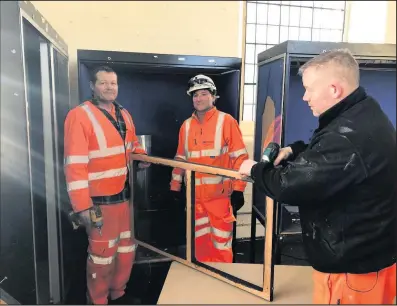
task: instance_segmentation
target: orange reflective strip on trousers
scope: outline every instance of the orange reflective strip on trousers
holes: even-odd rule
[[[378,272],[374,272],[365,274],[351,274],[347,273],[333,274],[323,273],[316,271],[313,272],[313,304],[376,304],[380,305],[391,304],[395,304],[396,292],[396,264],[395,264]]]
[[[130,210],[128,201],[119,204],[103,205],[100,206],[102,211],[103,219],[102,236],[99,235],[99,231],[95,228],[91,229],[89,236],[89,241],[87,265],[87,280],[88,294],[90,299],[93,304],[107,304],[109,294],[112,299],[117,299],[123,295],[127,283],[129,279],[135,255],[135,246],[134,242],[131,238],[130,217]]]
[[[223,198],[205,202],[196,202],[195,217],[195,256],[197,261],[202,262],[226,262],[231,263],[233,259],[232,246],[232,240],[233,222],[235,219],[231,211],[230,198]]]

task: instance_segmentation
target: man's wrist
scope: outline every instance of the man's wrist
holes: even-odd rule
[[[291,149],[291,153],[290,157],[295,157],[305,150],[307,146],[303,141],[298,141],[286,146],[289,147]]]

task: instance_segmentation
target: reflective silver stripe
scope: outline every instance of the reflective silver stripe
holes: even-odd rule
[[[132,122],[127,111],[124,109],[122,109],[122,111],[125,115],[125,117],[126,117],[129,124],[130,124],[130,128],[132,129]]]
[[[87,188],[88,188],[89,184],[88,185],[88,180],[80,180],[78,181],[74,181],[67,183],[67,190],[68,192],[71,191]]]
[[[128,149],[132,149],[133,145],[132,146],[132,142],[128,142],[127,141],[126,146],[127,151]]]
[[[131,236],[131,231],[123,231],[125,232],[121,232],[119,237],[121,238],[119,239],[124,239],[132,237]]]
[[[110,240],[109,239],[108,246],[110,248],[111,248],[115,246],[119,241],[119,236],[118,238]]]
[[[104,148],[99,150],[95,150],[89,151],[89,158],[91,159],[95,158],[99,158],[111,156],[113,155],[124,154],[125,150],[125,148],[122,144],[121,146],[117,146],[108,148]]]
[[[189,157],[192,158],[206,157],[213,156],[218,156],[222,154],[224,154],[228,152],[228,146],[225,146],[220,149],[213,149],[198,151],[193,151],[189,152]]]
[[[210,227],[203,227],[205,228],[201,228],[200,230],[195,231],[195,238],[197,238],[203,236],[207,234],[210,234],[211,230],[210,231]]]
[[[108,171],[99,172],[89,173],[89,179],[90,181],[95,180],[107,178],[110,178],[125,175],[127,172],[127,167],[123,167],[123,168],[107,170]]]
[[[229,238],[232,234],[232,232],[230,231],[226,231],[218,229],[214,227],[211,227],[211,232],[216,236],[222,238]]]
[[[97,138],[98,143],[100,150],[103,149],[107,148],[107,144],[105,136],[103,131],[99,123],[96,119],[94,115],[87,105],[83,104],[81,106],[86,113],[87,113],[88,117],[92,124],[94,131],[95,134]]]
[[[180,155],[176,155],[174,159],[179,159],[186,160],[185,156]]]
[[[201,151],[190,151],[192,152],[188,152],[188,158],[199,158],[201,153]]]
[[[185,125],[185,156],[188,157],[189,155],[188,143],[188,139],[190,127],[191,122],[192,118],[190,118],[185,121],[186,122]]]
[[[247,154],[248,154],[247,150],[244,148],[245,149],[241,149],[233,152],[229,152],[229,156],[232,158],[236,158],[240,156],[240,155]]]
[[[124,145],[121,146],[111,147],[108,148],[104,132],[99,123],[90,109],[87,105],[83,104],[81,106],[85,111],[87,113],[88,117],[92,124],[99,146],[99,150],[93,150],[89,152],[89,159],[95,158],[99,158],[106,157],[114,155],[122,154],[126,151]],[[128,120],[131,124],[129,117],[127,116]],[[132,143],[131,146],[132,148]]]
[[[195,220],[195,226],[199,226],[204,224],[209,223],[209,219],[208,217],[205,217]]]
[[[221,250],[226,250],[231,248],[232,244],[232,239],[230,239],[226,242],[220,242],[213,240],[212,241],[213,244],[216,249]]]
[[[195,185],[197,186],[205,184],[218,184],[224,182],[226,182],[230,180],[231,179],[220,176],[216,176],[218,177],[207,177],[195,179]]]
[[[119,246],[117,250],[118,253],[129,253],[135,251],[136,247],[136,245],[132,245],[128,246]]]
[[[215,157],[225,153],[228,151],[228,146],[222,147],[222,145],[223,125],[225,116],[225,113],[221,112],[219,112],[219,114],[215,130],[214,143],[214,148],[212,149],[197,151],[188,151],[188,130],[189,132],[191,118],[188,118],[189,122],[187,122],[185,140],[185,148],[186,156],[188,156],[188,158],[194,158],[214,156]]]
[[[180,182],[182,181],[182,176],[181,175],[173,174],[172,175],[172,180],[174,180]]]
[[[205,184],[217,184],[221,182],[222,180],[224,181],[228,179],[228,178],[223,179],[223,177],[219,176],[215,177],[205,177],[201,178],[202,183]]]
[[[220,111],[218,118],[216,128],[215,138],[214,145],[214,151],[220,152],[218,154],[219,156],[221,153],[222,140],[223,132],[223,126],[225,115],[225,113],[221,112]]]
[[[73,155],[71,156],[67,156],[64,160],[64,165],[77,164],[88,164],[89,160],[89,157],[85,155],[80,155],[82,156],[77,155]]]
[[[105,265],[111,264],[114,258],[114,256],[108,257],[100,257],[95,255],[89,254],[89,258],[94,264]]]

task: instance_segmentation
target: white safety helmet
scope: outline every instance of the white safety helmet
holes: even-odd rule
[[[207,76],[200,74],[201,75],[197,75],[189,80],[187,93],[190,97],[192,93],[192,92],[202,89],[208,89],[211,93],[212,95],[216,96],[217,92],[216,86],[215,85],[212,79]]]

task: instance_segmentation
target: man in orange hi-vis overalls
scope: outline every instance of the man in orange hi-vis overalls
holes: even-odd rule
[[[209,77],[202,75],[197,75],[189,81],[187,94],[192,96],[195,111],[191,117],[184,121],[180,130],[178,147],[175,159],[184,160],[219,167],[238,170],[242,162],[249,157],[243,141],[241,132],[237,122],[232,116],[216,109],[214,105],[217,96],[217,92],[214,82]],[[233,222],[236,221],[233,211],[237,212],[244,204],[244,198],[243,193],[247,182],[230,180],[221,176],[210,175],[196,172],[195,181],[195,259],[201,262],[232,262],[233,258],[232,247],[232,240]],[[176,168],[172,172],[171,190],[180,191],[184,170]]]
[[[81,104],[70,111],[65,121],[64,150],[64,166],[68,191],[73,211],[79,216],[87,231],[89,242],[87,265],[87,272],[88,302],[95,304],[107,304],[108,296],[117,303],[124,304],[129,303],[124,291],[131,271],[135,255],[136,244],[131,237],[129,200],[130,190],[128,179],[128,157],[130,152],[146,154],[138,142],[133,121],[128,111],[115,101],[118,93],[117,75],[110,67],[98,67],[93,73],[91,84],[93,98]],[[94,205],[99,205],[103,218],[103,226],[100,232],[92,226],[90,218],[90,211]],[[139,167],[146,167],[150,164],[141,163]]]

